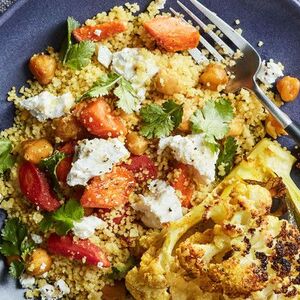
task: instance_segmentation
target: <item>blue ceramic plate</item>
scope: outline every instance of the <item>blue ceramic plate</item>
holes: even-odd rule
[[[6,101],[6,94],[12,86],[21,87],[30,75],[27,68],[27,63],[32,54],[44,50],[48,44],[58,48],[62,41],[64,35],[65,21],[68,16],[74,16],[77,20],[82,21],[94,15],[98,12],[107,10],[116,5],[120,5],[126,2],[138,2],[143,10],[150,0],[112,0],[108,1],[98,0],[53,0],[49,1],[33,0],[18,0],[7,12],[0,16],[0,131],[12,125],[14,113],[13,106]],[[283,63],[286,68],[284,73],[300,77],[300,57],[299,53],[300,45],[300,0],[204,0],[201,2],[216,12],[230,24],[234,25],[234,20],[238,19],[242,22],[239,26],[243,28],[243,35],[255,46],[261,39],[264,43],[264,47],[258,49],[263,58],[272,58]],[[0,261],[0,300],[23,299],[23,291],[19,289],[14,280],[9,278],[3,265]],[[300,104],[299,100],[285,106],[284,110],[292,117],[300,123]],[[294,145],[288,137],[281,139],[282,144],[290,148]],[[171,6],[177,9],[176,1],[168,0],[167,7]],[[294,170],[294,180],[300,184],[300,176]],[[0,212],[0,227],[5,215]],[[189,1],[183,0],[184,4]]]

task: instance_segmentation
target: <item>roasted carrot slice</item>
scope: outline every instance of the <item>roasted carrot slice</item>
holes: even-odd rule
[[[144,22],[144,27],[147,32],[151,35],[159,46],[170,52],[182,51],[195,48],[199,45],[200,35],[197,29],[180,18],[174,17],[163,16],[159,16],[155,18],[145,23]]]
[[[83,41],[88,40],[97,42],[111,37],[119,33],[124,32],[127,28],[125,24],[121,22],[117,21],[111,21],[113,22],[109,22],[92,26],[83,26],[74,30],[73,35],[77,41]]]

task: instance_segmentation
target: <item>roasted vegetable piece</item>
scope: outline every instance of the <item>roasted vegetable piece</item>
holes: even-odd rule
[[[102,290],[103,296],[102,294],[102,299],[105,300],[125,300],[126,298],[126,289],[124,283],[125,282],[118,281],[116,282],[115,282],[113,286],[107,285],[106,284]]]
[[[105,174],[100,177],[94,177],[86,188],[81,200],[82,207],[103,208],[113,208],[122,205],[127,204],[129,196],[134,189],[135,185],[135,181],[132,172],[123,167],[115,167],[112,172]]]
[[[43,274],[49,271],[51,267],[52,263],[52,258],[48,255],[47,251],[41,248],[36,248],[32,253],[29,258],[26,269],[27,269],[27,272],[34,276],[38,276]]]
[[[55,255],[59,255],[71,258],[72,259],[80,260],[90,265],[94,265],[100,267],[109,267],[110,263],[102,249],[92,243],[88,240],[79,240],[75,239],[72,235],[60,236],[54,233],[50,235],[50,236],[47,242],[47,248],[50,253]]]
[[[79,119],[84,127],[92,134],[99,137],[105,138],[112,137],[116,137],[120,135],[126,135],[127,130],[120,117],[112,115],[111,110],[109,106],[104,99],[98,98],[97,100],[89,102],[80,112]]]
[[[59,182],[66,183],[67,177],[71,169],[73,160],[73,157],[65,157],[65,158],[61,160],[57,166],[56,171],[57,178]]]
[[[60,206],[60,202],[53,194],[51,190],[48,182],[44,173],[43,173],[33,164],[29,162],[25,162],[20,166],[19,173],[19,181],[21,190],[28,200],[41,209],[49,212],[54,211]]]
[[[94,26],[83,26],[74,30],[73,35],[77,41],[82,41],[89,40],[93,41],[98,42],[111,37],[119,33],[124,32],[127,28],[125,24],[121,22],[117,21],[114,21],[105,23],[101,24],[98,24]]]
[[[183,20],[179,18],[175,17],[163,16],[159,16],[145,23],[144,22],[144,27],[147,32],[151,35],[159,46],[170,52],[182,51],[195,48],[199,45],[200,35],[197,29]]]
[[[146,155],[142,155],[138,156],[131,156],[128,163],[124,164],[124,167],[129,170],[133,173],[135,178],[138,183],[146,182],[149,179],[155,179],[157,176],[157,168],[152,160]]]

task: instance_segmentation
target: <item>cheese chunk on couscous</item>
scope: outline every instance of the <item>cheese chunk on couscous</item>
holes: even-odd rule
[[[69,186],[82,185],[86,185],[89,179],[96,176],[100,176],[104,174],[112,171],[112,167],[117,163],[129,157],[129,153],[122,142],[116,138],[110,139],[108,140],[95,138],[91,140],[82,140],[76,148],[75,160],[69,173],[67,177],[67,182]]]
[[[284,75],[283,72],[284,67],[283,66],[281,63],[276,63],[271,59],[269,62],[263,61],[261,65],[261,67],[257,75],[257,78],[263,83],[267,85],[271,85],[274,84],[277,79],[278,78]]]
[[[161,228],[163,223],[167,223],[178,219],[182,217],[182,211],[181,204],[176,194],[175,189],[162,180],[153,180],[149,185],[149,194],[145,195],[140,195],[140,201],[134,205],[134,209],[138,211],[142,214],[141,221],[147,226],[151,228]]]
[[[205,144],[204,135],[202,134],[193,134],[195,135],[181,136],[179,135],[162,138],[160,139],[159,144],[158,154],[161,154],[166,148],[170,148],[175,159],[178,161],[194,167],[194,169],[198,172],[200,177],[204,183],[209,183],[215,180],[215,166],[218,158],[219,150],[213,153],[209,147]]]
[[[50,119],[58,118],[68,113],[75,103],[75,100],[71,93],[66,93],[60,96],[56,96],[52,94],[47,91],[44,91],[37,95],[26,99],[20,102],[20,106],[28,111],[41,122],[47,121],[45,120]]]
[[[74,235],[82,239],[85,239],[90,237],[94,234],[96,229],[105,228],[107,224],[102,220],[99,218],[95,216],[89,216],[87,217],[83,217],[80,221],[76,222],[73,223],[73,231]]]

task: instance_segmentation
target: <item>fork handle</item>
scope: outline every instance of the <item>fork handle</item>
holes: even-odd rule
[[[265,94],[260,88],[254,80],[254,86],[253,90],[257,97],[259,98],[262,103],[272,115],[282,126],[286,131],[294,140],[299,146],[300,144],[300,125],[298,124],[294,121],[278,107],[274,104],[272,100],[268,98]]]

